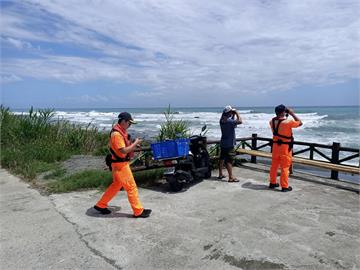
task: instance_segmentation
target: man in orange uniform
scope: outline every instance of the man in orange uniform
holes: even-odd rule
[[[135,122],[132,117],[128,112],[121,112],[118,117],[118,124],[114,126],[111,132],[109,145],[112,156],[112,161],[111,165],[113,180],[112,184],[107,189],[101,198],[94,207],[98,211],[102,214],[109,214],[112,212],[107,208],[108,204],[119,191],[123,187],[127,193],[129,202],[132,208],[134,217],[140,217],[144,218],[149,217],[152,209],[144,209],[139,199],[137,186],[132,173],[129,163],[130,159],[133,155],[134,149],[141,144],[141,140],[138,138],[132,143],[130,142],[127,130]]]
[[[280,183],[282,188],[282,192],[287,192],[292,190],[292,187],[288,185],[289,169],[292,163],[292,148],[294,139],[292,133],[292,128],[296,128],[302,125],[301,120],[297,117],[292,109],[287,108],[281,104],[275,108],[276,117],[273,118],[270,122],[270,126],[272,130],[273,134],[272,161],[270,172],[270,181],[269,188],[274,189],[272,188],[279,187],[279,185],[276,180],[277,176],[277,171],[280,165],[281,170]],[[293,119],[288,119],[287,117],[289,113]]]

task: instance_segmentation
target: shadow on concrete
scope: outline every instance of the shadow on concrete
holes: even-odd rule
[[[85,214],[88,216],[99,218],[133,218],[133,216],[132,214],[117,212],[122,208],[118,206],[109,206],[109,211],[110,209],[112,213],[107,215],[104,215],[100,213],[92,207],[86,210]]]
[[[262,184],[254,184],[250,182],[247,182],[241,185],[243,186],[241,187],[254,190],[258,190],[275,191],[279,191],[281,190],[275,189],[269,189],[268,185]]]
[[[189,183],[185,184],[183,189],[181,191],[175,192],[171,190],[169,184],[168,184],[165,179],[163,182],[157,182],[157,183],[152,185],[148,185],[144,186],[145,185],[138,185],[142,188],[164,193],[169,194],[181,193],[185,192],[193,186],[203,181],[204,180],[195,180]]]
[[[325,177],[309,174],[305,172],[295,172],[289,176],[291,177],[291,178],[302,181],[320,184],[320,185],[329,186],[334,188],[341,189],[354,192],[358,194],[360,194],[359,185],[357,184],[352,183],[343,181],[335,180],[328,178],[323,178]],[[244,167],[243,168],[259,172],[269,173],[269,168],[263,169],[265,168],[257,168],[252,166],[248,166],[243,164],[238,168]]]

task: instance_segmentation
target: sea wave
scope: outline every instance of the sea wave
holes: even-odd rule
[[[297,114],[304,124],[303,126],[293,131],[296,140],[309,142],[330,144],[335,141],[340,142],[345,146],[354,147],[359,147],[360,143],[360,121],[355,121],[344,117],[338,120],[333,116],[335,112],[329,111],[320,113],[315,111],[307,112]],[[221,109],[206,110],[202,111],[198,109],[193,111],[188,110],[179,110],[179,113],[173,115],[173,119],[186,121],[189,125],[191,134],[198,134],[202,126],[206,124],[208,128],[207,136],[212,139],[220,139],[221,133],[219,126],[219,120],[221,116]],[[117,121],[118,111],[84,110],[56,110],[53,118],[81,124],[86,124],[90,123],[102,129],[110,130],[112,125]],[[273,137],[269,125],[269,121],[275,115],[269,110],[254,109],[239,110],[244,123],[236,129],[236,137],[248,137],[255,133],[262,137]],[[130,132],[137,132],[145,134],[149,137],[154,137],[158,134],[161,124],[165,122],[165,115],[159,110],[137,111],[134,108],[131,113],[138,124],[130,129]],[[28,115],[27,111],[15,111],[14,114],[21,114]]]

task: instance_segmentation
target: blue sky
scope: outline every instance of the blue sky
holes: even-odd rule
[[[269,1],[264,0],[214,1],[188,1],[184,0],[158,1],[69,1],[34,1],[23,0],[19,1],[1,1],[1,103],[12,108],[42,107],[63,108],[141,107],[188,106],[223,106],[230,103],[239,106],[271,106],[282,103],[294,106],[335,105],[359,105],[360,66],[359,53],[360,1],[305,0]]]

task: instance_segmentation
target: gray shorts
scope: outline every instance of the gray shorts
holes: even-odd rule
[[[233,160],[235,155],[234,148],[235,147],[221,147],[220,156],[220,160],[224,160],[224,162],[228,163],[232,163]]]

